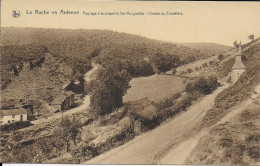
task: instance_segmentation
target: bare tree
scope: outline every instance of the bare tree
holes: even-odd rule
[[[254,34],[250,34],[252,35],[249,35],[248,39],[252,41],[252,39],[253,41],[255,37]]]
[[[239,46],[237,41],[233,41],[235,42],[233,44],[235,48],[239,48],[237,47]]]

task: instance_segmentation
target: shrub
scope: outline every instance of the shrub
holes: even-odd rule
[[[207,78],[200,77],[191,82],[188,83],[185,88],[185,91],[190,94],[195,94],[197,93],[205,95],[212,93],[219,85],[219,84],[216,77],[214,76],[210,76]]]
[[[187,69],[187,73],[190,73],[194,71],[191,69]]]
[[[218,57],[219,61],[222,61],[224,59],[224,55],[223,54],[219,54]]]
[[[202,66],[204,68],[208,67],[208,64],[207,63],[203,63]]]
[[[173,68],[172,71],[172,75],[175,75],[177,72],[176,68]]]
[[[175,94],[169,97],[167,97],[160,101],[156,103],[155,104],[156,109],[157,111],[160,110],[173,106],[174,102],[174,100],[175,100],[181,96],[181,95],[182,94],[178,93],[176,94]]]
[[[16,121],[18,122],[14,122],[9,124],[2,125],[0,128],[0,131],[3,132],[8,132],[13,131],[27,127],[31,126],[32,125],[30,121]]]
[[[248,147],[247,154],[248,152],[248,155],[256,161],[260,158],[260,146],[255,145],[255,146]]]

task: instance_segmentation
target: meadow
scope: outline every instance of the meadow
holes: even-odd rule
[[[184,90],[185,86],[184,81],[185,83],[185,79],[173,76],[167,75],[151,75],[153,76],[145,77],[133,78],[130,82],[131,87],[132,88],[128,89],[127,93],[124,97],[124,102],[137,100],[148,97],[147,98],[153,101],[157,101],[162,99],[169,95],[175,94]]]

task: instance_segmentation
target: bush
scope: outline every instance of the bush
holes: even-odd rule
[[[191,82],[188,83],[185,88],[185,91],[190,94],[195,94],[197,93],[205,95],[212,93],[219,85],[219,84],[216,77],[214,76],[209,76],[208,78],[200,77]]]
[[[214,64],[218,64],[214,61],[210,61],[209,63],[212,67]]]
[[[219,61],[222,61],[224,59],[224,55],[223,54],[219,54],[218,57]]]
[[[16,122],[12,122],[14,123],[7,124],[0,126],[0,131],[3,132],[8,132],[18,130],[23,128],[28,127],[32,125],[30,121],[18,121]]]
[[[187,69],[187,73],[190,73],[194,71],[191,69]]]
[[[156,109],[157,111],[173,106],[174,102],[174,100],[175,100],[181,96],[181,95],[182,94],[179,93],[175,94],[169,97],[167,97],[164,99],[156,103],[155,104]]]
[[[203,63],[202,66],[204,68],[208,67],[208,64],[207,63]]]
[[[177,72],[176,68],[173,68],[172,71],[172,75],[175,75]]]

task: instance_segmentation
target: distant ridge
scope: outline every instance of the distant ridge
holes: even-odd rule
[[[190,48],[199,50],[204,53],[208,53],[213,54],[224,52],[233,48],[233,47],[220,44],[212,43],[175,43],[176,45],[181,46],[189,47]]]

